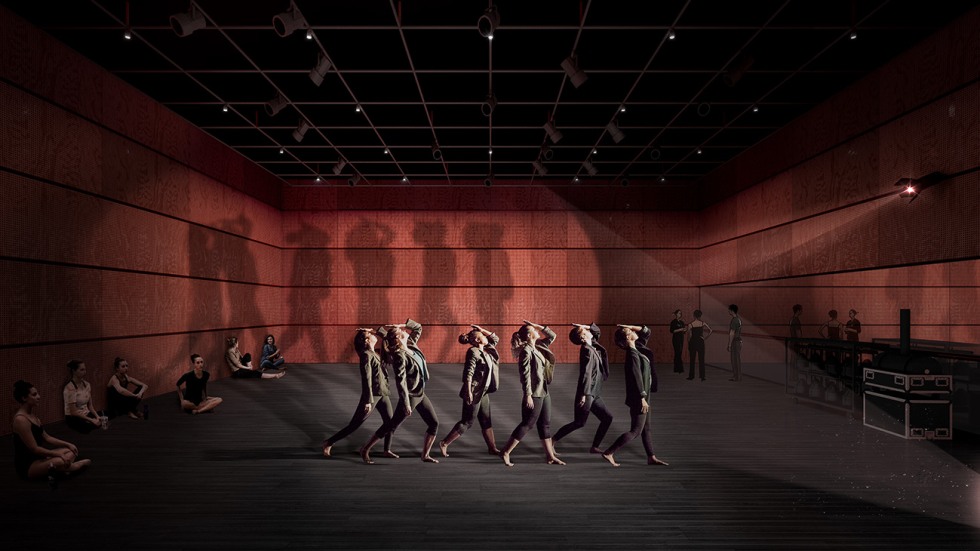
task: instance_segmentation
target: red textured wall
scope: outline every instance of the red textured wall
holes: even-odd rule
[[[804,304],[807,334],[814,335],[830,309],[838,310],[843,321],[849,308],[858,309],[863,326],[862,339],[898,336],[898,309],[912,309],[912,338],[978,342],[980,335],[972,313],[979,296],[977,259],[980,255],[980,220],[976,215],[980,194],[980,9],[897,58],[709,176],[705,183],[706,197],[715,202],[701,211],[701,302],[707,318],[727,328],[727,304],[739,304],[749,332],[787,337],[792,304]],[[898,197],[894,184],[899,178],[922,176],[935,171],[960,175],[927,190],[911,204]],[[750,361],[783,360],[783,349],[770,341],[749,338],[742,356]],[[709,346],[708,357],[725,362],[724,338]]]

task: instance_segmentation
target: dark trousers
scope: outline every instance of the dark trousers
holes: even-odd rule
[[[432,435],[436,435],[438,429],[439,421],[433,406],[428,397],[424,395],[420,397],[409,397],[409,404],[412,410],[417,411],[427,426],[426,434]],[[392,416],[388,433],[394,433],[406,419],[405,405],[403,400],[399,400],[398,404]],[[382,432],[384,425],[376,434],[379,438],[386,435]]]
[[[253,379],[262,378],[262,373],[261,371],[243,368],[239,368],[232,373],[232,378],[245,379]]]
[[[674,353],[674,372],[683,373],[684,369],[682,356],[684,339],[683,336],[683,332],[673,335],[672,342]]]
[[[539,438],[543,440],[551,437],[550,427],[551,400],[549,394],[542,397],[536,397],[532,398],[534,409],[529,409],[522,404],[522,422],[512,433],[511,438],[518,441],[522,440],[532,426],[537,426]]]
[[[461,420],[454,426],[453,431],[457,432],[460,436],[473,425],[474,415],[478,420],[481,428],[484,430],[492,428],[490,398],[488,393],[484,393],[480,400],[472,404],[468,404],[464,401],[462,408]]]
[[[347,437],[360,427],[369,416],[370,412],[366,414],[364,412],[365,403],[359,403],[357,408],[347,426],[343,428],[335,434],[324,441],[323,445],[331,445]],[[374,401],[372,405],[372,410],[377,409],[382,417],[383,427],[390,427],[393,412],[391,403],[389,397],[385,396]],[[391,434],[388,430],[385,439],[384,449],[389,451],[390,447]]]
[[[733,379],[736,381],[740,381],[741,377],[741,360],[740,356],[742,344],[742,339],[734,339],[731,344],[730,349],[730,354]]]
[[[600,421],[600,424],[596,432],[593,440],[592,447],[599,447],[609,428],[613,420],[613,416],[604,403],[601,397],[586,396],[586,401],[583,407],[578,407],[576,402],[573,421],[561,427],[552,439],[557,442],[572,432],[585,426],[590,413],[594,414]]]
[[[649,411],[646,413],[641,413],[641,406],[632,407],[631,405],[630,410],[631,423],[629,432],[624,433],[607,449],[605,453],[612,454],[640,435],[647,455],[650,456],[654,455],[652,441],[650,432]]]
[[[261,362],[260,367],[265,369],[274,370],[278,370],[284,363],[284,358],[280,358],[274,361],[272,361],[267,359]]]
[[[705,379],[705,360],[704,356],[705,350],[705,344],[703,339],[692,339],[689,344],[690,367],[689,378],[693,379],[695,375],[695,358],[699,358],[699,375],[701,379]]]
[[[119,393],[115,388],[111,386],[107,388],[107,410],[106,412],[109,417],[113,417],[130,413],[136,413],[142,399],[134,396],[126,396]],[[137,385],[131,392],[135,394],[142,390],[142,385]]]

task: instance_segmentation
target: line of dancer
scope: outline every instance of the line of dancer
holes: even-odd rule
[[[551,401],[549,387],[553,380],[556,358],[550,348],[557,335],[547,326],[524,320],[522,325],[511,337],[511,351],[517,363],[523,395],[521,421],[502,448],[497,448],[492,424],[490,395],[498,390],[500,357],[497,347],[501,338],[476,324],[458,338],[459,344],[468,345],[459,396],[462,400],[462,412],[459,420],[439,443],[442,456],[449,457],[449,446],[464,435],[477,420],[489,454],[500,457],[506,466],[513,466],[510,455],[532,428],[536,428],[548,464],[565,465],[555,450],[555,443],[586,424],[591,412],[600,422],[589,451],[600,455],[614,466],[619,466],[613,454],[635,438],[641,436],[650,465],[668,465],[654,454],[650,430],[650,395],[658,391],[652,351],[645,346],[651,334],[647,326],[619,325],[615,334],[615,343],[626,352],[626,405],[630,407],[631,430],[619,436],[612,446],[604,450],[600,446],[614,418],[601,397],[602,384],[608,379],[609,366],[607,350],[599,344],[600,330],[597,325],[572,324],[569,340],[580,347],[579,370],[572,421],[561,427],[553,438],[550,431]],[[381,414],[382,424],[359,450],[363,462],[372,465],[371,450],[383,438],[385,458],[400,458],[391,449],[392,436],[412,413],[417,411],[426,425],[422,444],[421,461],[439,463],[431,454],[439,424],[435,409],[424,391],[430,375],[425,357],[418,345],[424,327],[410,318],[404,324],[388,324],[376,329],[358,328],[354,336],[354,347],[360,362],[361,396],[349,424],[322,442],[323,456],[331,457],[332,447],[360,427],[376,408]],[[395,408],[391,406],[389,378],[393,372],[399,400]],[[381,352],[375,348],[380,342]]]

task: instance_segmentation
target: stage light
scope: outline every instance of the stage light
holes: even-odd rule
[[[754,57],[744,54],[739,56],[733,64],[732,68],[728,69],[724,75],[723,80],[728,87],[734,87],[745,75],[754,63]]]
[[[592,163],[588,160],[583,162],[583,167],[590,176],[595,176],[598,172]]]
[[[442,153],[437,143],[434,143],[431,148],[432,152],[432,156],[434,160],[439,161],[443,159]]]
[[[553,121],[549,121],[544,124],[544,128],[552,142],[553,143],[557,143],[561,140],[563,136],[561,132],[556,128]]]
[[[912,178],[908,177],[899,179],[894,185],[902,188],[899,194],[899,197],[908,198],[910,203],[916,199],[924,190],[950,178],[950,176],[937,171],[922,177],[916,178]]]
[[[181,37],[186,37],[196,31],[206,27],[206,21],[203,15],[198,10],[196,6],[192,3],[188,12],[170,16],[170,23],[172,28],[177,35]]]
[[[390,154],[389,149],[385,148],[383,152],[384,152],[385,155],[389,155]]]
[[[224,112],[228,112],[229,111],[229,107],[228,104],[224,104],[222,107],[222,111]]]
[[[579,183],[580,179],[577,176],[573,178],[573,182],[575,183]]]
[[[753,106],[752,108],[752,112],[757,112],[759,111],[759,107],[757,106]]]
[[[124,35],[123,35],[125,40],[131,40],[132,36],[131,29],[127,27],[124,31]]]
[[[487,187],[491,187],[493,184],[493,177],[491,176],[487,176],[484,180],[483,182],[486,188]]]
[[[356,174],[355,174],[348,179],[348,185],[352,187],[353,187],[359,183],[361,179],[360,175]]]
[[[318,174],[315,178],[315,182],[319,183],[322,182],[322,179]]]
[[[668,33],[667,38],[670,40],[674,40],[676,37],[675,31],[671,30]]]
[[[485,117],[489,117],[493,112],[497,104],[497,101],[494,94],[491,92],[486,98],[481,107],[481,112]]]
[[[702,149],[698,148],[696,151],[697,156],[698,155],[702,155]]]
[[[500,21],[500,15],[496,6],[490,5],[478,19],[478,25],[477,25],[480,35],[489,40],[493,40],[493,34]]]
[[[615,143],[620,143],[624,139],[624,135],[618,126],[615,121],[611,121],[606,127],[606,130],[609,134]]]
[[[652,148],[649,153],[650,159],[655,161],[659,160],[662,156],[662,151],[658,148]]]
[[[285,152],[285,151],[284,147],[280,147],[279,150],[279,154],[284,154]]]
[[[309,76],[312,81],[316,86],[321,86],[326,74],[332,66],[331,61],[327,58],[325,54],[321,52],[318,56],[318,61],[314,68],[310,71]]]
[[[270,116],[275,116],[288,104],[288,100],[280,93],[272,100],[264,104],[265,112]]]
[[[308,28],[306,34],[306,39],[308,40],[312,40],[314,36],[313,30],[310,28]]]
[[[339,175],[344,169],[347,163],[345,159],[341,158],[332,168],[332,170],[335,175]]]
[[[281,37],[286,37],[298,30],[304,28],[308,28],[308,24],[303,16],[299,11],[294,3],[291,2],[288,10],[273,17],[273,26],[276,33]]]
[[[703,118],[710,114],[711,108],[710,103],[702,102],[697,106],[696,111],[698,115]]]
[[[310,127],[309,123],[305,120],[301,120],[296,128],[292,133],[292,137],[298,142],[302,141],[306,133]]]
[[[849,36],[850,40],[854,40],[857,38],[857,34],[856,31],[852,31]]]
[[[540,149],[539,157],[547,161],[552,160],[554,156],[554,152],[549,146],[545,145]]]
[[[362,110],[360,106],[361,105],[356,105],[355,108],[355,112],[356,112],[360,113]]]
[[[544,176],[549,172],[547,170],[541,162],[536,160],[531,163],[534,169],[539,175]]]
[[[407,176],[403,176],[401,180],[403,184],[404,183],[408,183],[409,180]]]
[[[626,112],[626,108],[625,106],[621,106],[620,109],[621,114],[622,112]]]
[[[659,180],[661,183],[665,183],[666,181],[666,180],[665,176],[661,176]]]
[[[575,88],[579,88],[588,78],[585,72],[578,67],[577,58],[573,56],[565,58],[561,64],[561,66],[572,83]]]
[[[629,186],[630,182],[628,178],[626,177],[625,177],[621,179],[620,183],[622,187],[626,187]]]

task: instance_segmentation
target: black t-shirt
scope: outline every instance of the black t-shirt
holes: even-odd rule
[[[675,318],[670,323],[669,330],[672,334],[673,340],[683,342],[684,336],[683,332],[674,332],[685,327],[685,325],[682,321]]]
[[[192,370],[181,376],[177,383],[177,387],[185,383],[184,399],[196,404],[200,404],[203,400],[206,393],[206,385],[209,378],[209,372],[203,371],[201,378],[198,378]]]

